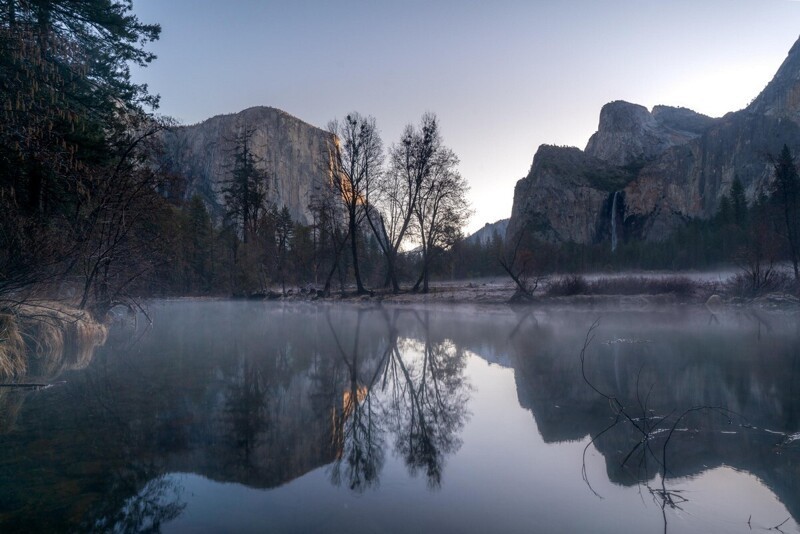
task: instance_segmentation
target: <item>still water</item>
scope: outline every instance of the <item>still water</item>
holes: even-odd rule
[[[706,308],[676,308],[619,312],[585,309],[438,308],[186,301],[156,303],[149,310],[154,323],[120,324],[90,361],[64,365],[58,376],[28,377],[57,384],[38,392],[0,389],[0,531],[324,532],[688,532],[797,532],[800,519],[800,322],[796,313],[734,310],[712,315]],[[589,328],[600,319],[584,352],[583,372],[580,356]]]

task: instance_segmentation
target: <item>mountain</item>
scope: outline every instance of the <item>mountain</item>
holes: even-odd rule
[[[486,223],[485,226],[475,232],[466,238],[465,241],[471,243],[479,243],[482,245],[486,245],[490,243],[496,232],[502,239],[505,235],[508,227],[509,219],[502,219],[492,223]]]
[[[253,152],[270,177],[269,198],[279,207],[286,205],[295,221],[310,225],[312,217],[308,206],[315,188],[326,181],[329,145],[334,139],[330,133],[306,123],[280,110],[269,107],[253,107],[234,114],[216,116],[194,125],[177,127],[170,130],[163,137],[165,148],[162,162],[168,171],[186,179],[186,199],[198,193],[218,216],[222,215],[224,204],[221,193],[221,182],[226,179],[233,160],[232,146],[236,133],[245,127],[254,131],[252,139]]]
[[[777,155],[785,143],[796,154],[800,149],[800,44],[798,40],[769,85],[744,109],[715,119],[684,108],[656,106],[651,110],[639,105],[621,101],[611,102],[602,108],[597,132],[590,138],[585,149],[542,145],[536,153],[528,175],[516,184],[508,235],[516,237],[523,229],[548,242],[598,243],[615,239],[661,241],[692,218],[710,218],[717,212],[722,196],[728,193],[736,176],[743,184],[749,202],[769,190],[773,172],[770,156]]]

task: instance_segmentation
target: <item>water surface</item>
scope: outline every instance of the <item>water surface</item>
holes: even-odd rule
[[[785,532],[797,532],[800,515],[800,329],[795,313],[733,310],[718,314],[692,307],[618,312],[573,309],[423,308],[233,302],[163,302],[150,307],[153,323],[118,326],[87,367],[40,378],[65,382],[43,391],[0,391],[0,520],[5,530],[315,532],[664,532],[747,532],[778,527]],[[599,319],[581,371],[580,353],[590,326]]]

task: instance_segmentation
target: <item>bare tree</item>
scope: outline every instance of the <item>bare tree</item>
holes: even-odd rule
[[[420,242],[422,255],[422,266],[420,275],[414,287],[415,292],[421,288],[426,294],[429,290],[429,275],[431,262],[437,252],[450,247],[462,238],[462,229],[471,215],[471,211],[466,196],[470,186],[456,169],[459,162],[458,158],[453,151],[445,147],[439,147],[434,156],[430,171],[424,179],[414,212],[416,219],[416,231]]]
[[[368,198],[369,206],[376,205],[379,211],[367,210],[367,219],[375,235],[387,262],[387,272],[385,286],[391,285],[395,294],[400,290],[396,270],[397,256],[404,240],[408,235],[414,220],[414,212],[418,202],[423,185],[429,175],[436,156],[441,147],[441,139],[438,127],[438,121],[435,115],[427,113],[422,118],[419,128],[415,128],[411,125],[406,126],[400,142],[392,146],[389,152],[390,162],[388,171],[380,176],[376,187]]]
[[[368,193],[382,171],[383,155],[382,142],[373,117],[364,117],[355,112],[348,115],[343,123],[335,120],[328,124],[329,131],[337,137],[330,145],[330,173],[333,187],[339,195],[344,204],[347,217],[354,272],[358,294],[367,293],[362,281],[359,265],[358,252],[358,231],[368,209],[367,203]]]
[[[153,251],[160,241],[151,222],[158,213],[157,208],[165,206],[158,190],[164,186],[165,177],[146,163],[146,156],[157,148],[156,134],[162,130],[164,125],[145,116],[130,116],[130,131],[118,140],[119,149],[116,164],[85,175],[85,187],[81,189],[74,222],[72,226],[77,250],[73,264],[83,282],[78,305],[80,309],[92,308],[97,316],[102,316],[108,308],[129,298],[129,289],[155,266]]]

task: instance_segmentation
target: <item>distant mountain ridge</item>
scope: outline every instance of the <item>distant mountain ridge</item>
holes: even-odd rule
[[[165,149],[162,162],[168,171],[186,179],[186,199],[198,193],[218,217],[225,209],[221,191],[221,182],[227,179],[232,160],[232,140],[238,131],[245,127],[253,130],[252,145],[254,154],[270,177],[268,198],[278,207],[287,206],[294,220],[306,224],[312,224],[313,218],[309,206],[315,189],[326,182],[329,148],[334,136],[330,133],[311,125],[279,109],[264,106],[249,108],[237,113],[215,116],[194,125],[174,127],[163,136]]]
[[[482,245],[486,245],[490,243],[496,233],[500,238],[504,238],[508,227],[509,219],[505,218],[492,223],[487,223],[481,228],[469,236],[465,238],[465,241],[474,244],[480,243]]]
[[[800,39],[794,45],[773,79],[754,101],[745,109],[714,119],[681,107],[655,106],[651,112],[642,106],[622,101],[611,102],[602,108],[597,132],[591,137],[584,150],[543,145],[536,153],[528,175],[516,183],[509,234],[515,236],[524,230],[543,240],[556,243],[572,242],[586,244],[610,241],[613,230],[619,240],[661,241],[692,218],[709,218],[717,212],[722,196],[728,193],[735,176],[742,181],[749,202],[768,191],[773,176],[769,155],[777,155],[785,143],[795,153],[800,153]]]

